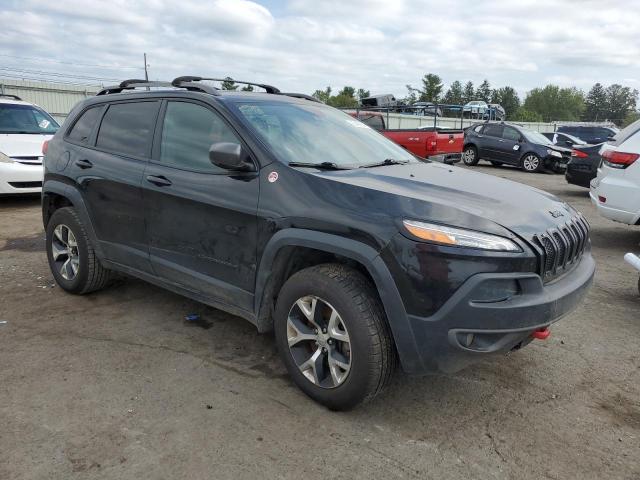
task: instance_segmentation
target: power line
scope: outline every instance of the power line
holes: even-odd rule
[[[100,68],[119,69],[129,69],[140,70],[141,67],[132,66],[110,65],[87,64],[74,62],[63,61],[49,58],[37,57],[30,57],[18,56],[6,54],[0,54],[0,57],[13,58],[17,59],[39,61],[43,61],[67,65],[79,66]]]

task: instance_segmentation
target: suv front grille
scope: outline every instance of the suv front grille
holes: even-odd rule
[[[563,225],[552,228],[541,234],[534,235],[533,240],[534,244],[540,248],[540,252],[542,256],[540,263],[541,267],[539,272],[545,282],[549,281],[559,276],[573,268],[579,261],[589,240],[589,225],[582,215],[578,215]]]

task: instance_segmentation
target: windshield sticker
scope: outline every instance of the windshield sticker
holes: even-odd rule
[[[38,124],[40,128],[45,129],[49,127],[50,123],[48,120],[44,119],[42,119]]]
[[[364,129],[370,128],[365,124],[360,121],[347,119],[346,122],[350,124],[355,127],[360,128],[366,128]]]
[[[278,179],[278,173],[274,171],[272,172],[270,172],[268,176],[268,181],[271,183],[273,183],[277,181]]]

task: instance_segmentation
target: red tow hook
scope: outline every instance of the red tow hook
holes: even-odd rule
[[[531,336],[536,339],[543,340],[545,340],[550,336],[551,332],[549,328],[545,327],[540,329],[533,332],[532,332]]]

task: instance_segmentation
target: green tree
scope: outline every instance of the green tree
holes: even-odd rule
[[[603,120],[606,116],[605,112],[607,108],[607,96],[604,88],[601,83],[596,83],[589,91],[585,99],[585,108],[582,119],[586,121],[594,121]]]
[[[327,104],[335,107],[344,108],[350,108],[358,106],[358,101],[355,96],[356,90],[354,87],[346,86],[335,96],[330,97]]]
[[[225,77],[224,81],[222,83],[222,89],[225,90],[230,90],[235,91],[239,87],[235,83],[231,77]]]
[[[326,104],[328,103],[331,96],[331,94],[332,90],[330,86],[327,86],[325,90],[317,90],[311,95],[320,101]]]
[[[359,88],[356,93],[357,98],[360,102],[363,98],[366,98],[370,96],[370,92],[369,90],[365,90],[361,88]]]
[[[493,90],[491,97],[491,103],[496,103],[501,105],[505,110],[507,119],[512,119],[516,114],[520,106],[520,100],[518,95],[514,88],[509,86],[506,86]]]
[[[489,83],[486,78],[475,91],[475,100],[482,100],[488,103],[491,101],[492,90]]]
[[[452,82],[444,96],[443,100],[445,104],[459,105],[463,103],[463,89],[462,85],[460,81],[456,80],[457,81]]]
[[[440,77],[435,74],[430,73],[423,76],[422,80],[422,89],[415,88],[409,85],[406,86],[410,92],[415,92],[418,96],[418,101],[439,102],[444,86]]]
[[[474,100],[475,94],[474,86],[472,81],[468,81],[465,85],[463,90],[463,94],[462,103],[466,104],[467,103],[473,100]]]
[[[242,87],[241,91],[246,91],[250,92],[254,91],[254,89],[252,85],[247,85],[243,87]]]
[[[561,88],[555,85],[548,85],[542,88],[535,88],[528,93],[523,105],[525,109],[539,114],[546,122],[561,120],[577,120],[581,118],[584,107],[584,95],[582,91],[574,87],[566,88]]]
[[[624,87],[618,84],[613,84],[605,89],[606,101],[606,111],[605,113],[608,119],[619,125],[622,124],[629,113],[635,111],[638,97],[638,91],[634,89],[632,90],[628,87]]]
[[[404,104],[407,105],[411,105],[417,101],[418,101],[418,98],[415,90],[411,87],[412,86],[407,84],[406,87],[408,92],[407,96],[403,98],[399,101]]]
[[[519,107],[511,119],[515,121],[530,122],[542,122],[543,120],[542,115],[538,114],[540,113],[530,111],[523,107]]]
[[[628,113],[624,121],[621,126],[623,128],[640,119],[640,112],[636,111],[633,111]]]

